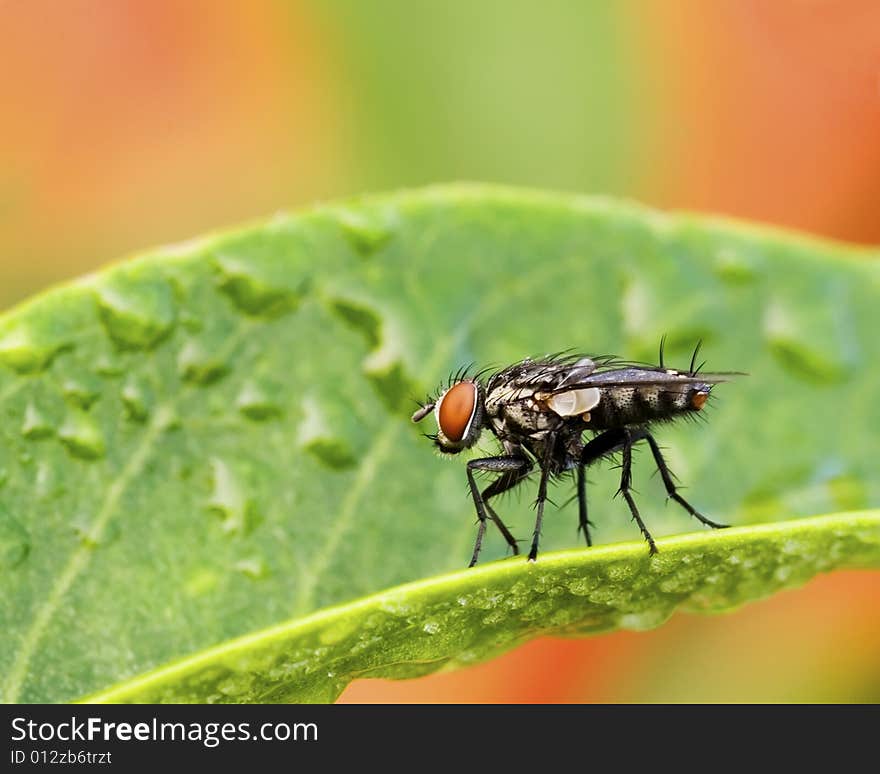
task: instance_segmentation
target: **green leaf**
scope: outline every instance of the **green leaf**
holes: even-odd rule
[[[876,512],[661,541],[661,556],[649,561],[644,544],[579,549],[529,565],[520,557],[489,565],[504,554],[504,540],[490,532],[480,568],[328,610],[395,585],[460,569],[468,560],[475,527],[461,460],[440,461],[409,419],[412,403],[462,363],[502,363],[571,346],[653,360],[661,333],[667,333],[667,362],[685,364],[696,337],[702,337],[709,369],[749,371],[750,376],[721,386],[707,426],[675,425],[659,429],[671,467],[689,487],[688,498],[710,517],[738,525],[878,506],[880,479],[874,458],[880,423],[879,269],[871,254],[794,236],[684,216],[664,216],[626,203],[461,185],[331,206],[151,253],[46,294],[0,318],[0,675],[3,701],[67,701],[154,671],[103,696],[123,700],[331,700],[353,675],[410,675],[480,658],[538,633],[656,625],[679,603],[716,610],[841,566],[880,566]],[[615,470],[591,469],[591,514],[600,544],[638,536],[622,502],[614,500]],[[644,518],[657,536],[696,528],[679,508],[664,508],[664,493],[645,460],[636,460],[635,481]],[[576,549],[576,515],[571,506],[547,513],[542,547]],[[531,492],[498,505],[515,534],[524,538],[532,528]],[[565,479],[551,495],[562,507],[572,488]]]
[[[86,699],[90,702],[186,703],[191,702],[331,702],[352,679],[362,677],[412,677],[488,658],[538,635],[581,636],[617,629],[646,630],[662,624],[677,608],[697,612],[719,612],[805,582],[819,572],[837,568],[877,566],[880,561],[880,511],[799,520],[661,540],[660,554],[650,558],[641,541],[545,555],[538,564],[511,559],[402,586],[228,643]]]

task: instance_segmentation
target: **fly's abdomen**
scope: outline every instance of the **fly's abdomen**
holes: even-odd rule
[[[652,384],[641,386],[608,386],[600,388],[600,398],[598,403],[590,412],[589,419],[586,423],[589,428],[599,430],[628,425],[636,425],[659,421],[670,420],[684,413],[701,410],[709,394],[709,385],[678,384],[662,385]]]

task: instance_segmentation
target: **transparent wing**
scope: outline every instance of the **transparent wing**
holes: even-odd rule
[[[536,359],[527,359],[506,368],[491,377],[489,387],[508,385],[511,389],[510,400],[523,400],[536,393],[551,395],[589,388],[659,386],[671,388],[686,385],[711,385],[728,381],[733,377],[747,374],[740,372],[728,372],[696,373],[655,366],[650,364],[622,360],[612,355],[585,355],[581,353],[563,352]],[[522,396],[517,396],[518,389],[523,391]]]
[[[671,388],[681,385],[711,385],[728,381],[733,377],[746,374],[739,372],[722,372],[690,374],[671,370],[647,367],[626,368],[595,372],[582,379],[573,380],[547,391],[553,394],[574,390],[591,388],[660,386]]]
[[[537,359],[526,359],[506,368],[491,377],[490,386],[501,383],[506,383],[524,389],[546,391],[563,388],[567,385],[586,379],[602,364],[589,356],[577,354],[560,353]]]

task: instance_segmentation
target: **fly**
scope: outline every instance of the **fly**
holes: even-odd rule
[[[496,525],[515,555],[519,553],[517,541],[489,503],[491,499],[523,482],[537,465],[540,475],[536,503],[536,519],[528,559],[536,560],[549,480],[572,470],[576,474],[579,526],[588,547],[592,545],[586,498],[586,467],[612,455],[621,453],[621,477],[619,491],[653,554],[657,553],[657,546],[641,517],[631,491],[632,448],[643,440],[649,448],[668,495],[697,520],[713,529],[727,527],[702,515],[677,492],[674,478],[652,433],[653,425],[694,417],[707,405],[713,386],[740,372],[702,373],[696,363],[700,346],[699,342],[686,372],[666,367],[664,360],[664,343],[661,339],[659,366],[621,361],[612,356],[593,357],[564,353],[537,359],[528,358],[494,373],[483,371],[472,376],[459,370],[435,398],[429,398],[411,417],[417,423],[433,412],[438,425],[437,433],[429,436],[442,453],[456,454],[475,445],[483,430],[489,430],[501,443],[503,454],[468,461],[466,474],[478,519],[478,529],[470,565],[476,564],[489,519]],[[475,476],[477,470],[499,474],[489,485],[480,491]]]

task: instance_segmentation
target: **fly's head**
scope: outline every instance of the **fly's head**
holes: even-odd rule
[[[428,435],[440,451],[447,454],[457,454],[476,443],[485,425],[486,412],[484,402],[485,395],[483,387],[477,379],[453,379],[437,399],[430,399],[412,415],[412,420],[417,423],[433,412],[438,426],[437,434]]]

